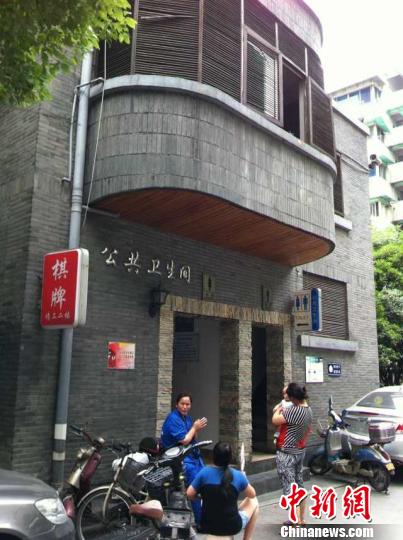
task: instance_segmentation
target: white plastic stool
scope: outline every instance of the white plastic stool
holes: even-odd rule
[[[217,536],[209,534],[209,535],[206,536],[206,540],[234,540],[234,536]]]

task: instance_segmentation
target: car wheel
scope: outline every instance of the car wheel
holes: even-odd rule
[[[310,472],[314,475],[322,475],[326,473],[330,468],[330,465],[329,465],[325,455],[321,454],[315,456],[310,460],[309,465]]]

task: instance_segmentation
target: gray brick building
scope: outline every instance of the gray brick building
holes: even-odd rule
[[[333,108],[323,89],[323,75],[319,57],[322,35],[319,19],[301,0],[188,0],[181,2],[139,0],[133,3],[138,24],[130,46],[111,45],[94,59],[94,77],[106,75],[105,82],[92,86],[89,112],[84,201],[89,206],[81,232],[81,246],[89,250],[90,262],[87,324],[75,330],[68,420],[88,424],[94,432],[138,442],[143,436],[158,432],[175,394],[185,389],[194,393],[194,414],[210,418],[206,436],[230,440],[236,448],[244,441],[248,460],[257,452],[272,450],[271,408],[280,398],[282,385],[291,380],[306,382],[307,357],[323,358],[323,382],[306,383],[316,418],[326,416],[326,399],[332,393],[337,408],[342,408],[379,383],[366,164],[366,130]],[[28,110],[1,110],[0,257],[0,465],[50,478],[59,353],[60,332],[39,327],[43,254],[67,247],[71,186],[62,180],[68,172],[70,114],[79,73],[57,78],[53,86],[53,101]],[[322,288],[323,324],[322,332],[295,332],[292,309],[295,291],[313,287]],[[108,342],[136,343],[135,369],[108,369]],[[151,291],[159,287],[169,292],[168,300],[152,318],[149,313]],[[329,363],[341,364],[341,377],[328,376]],[[68,440],[67,460],[71,460],[77,442]]]

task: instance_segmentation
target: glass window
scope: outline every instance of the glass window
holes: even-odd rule
[[[360,100],[363,104],[364,103],[370,102],[371,97],[370,94],[370,87],[368,87],[360,90]]]
[[[378,138],[382,141],[384,141],[385,137],[385,134],[383,130],[377,125],[376,126],[376,134]]]
[[[387,167],[385,165],[381,164],[379,167],[379,176],[382,178],[386,179],[387,173]]]
[[[394,395],[393,396],[393,400],[395,407],[400,413],[401,414],[403,414],[403,395],[401,394],[396,394]]]
[[[370,204],[370,211],[371,215],[375,217],[379,217],[379,202],[377,201],[375,202]]]
[[[388,392],[379,392],[375,391],[364,397],[361,401],[357,403],[357,406],[366,407],[396,409],[395,404],[392,398],[392,394]]]
[[[335,98],[335,101],[339,101],[337,102],[343,101],[347,99],[347,95],[341,95],[343,96],[339,96]]]

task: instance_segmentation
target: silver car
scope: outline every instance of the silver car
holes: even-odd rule
[[[394,423],[396,430],[396,437],[393,442],[384,445],[385,450],[389,453],[393,462],[397,465],[403,465],[403,386],[392,386],[384,387],[371,391],[344,412],[344,419],[349,424],[348,431],[359,438],[368,438],[368,421],[386,421]]]
[[[7,470],[0,469],[0,538],[7,538],[7,540],[74,540],[75,535],[73,522],[67,516],[61,501],[54,489],[38,479],[31,476]]]

